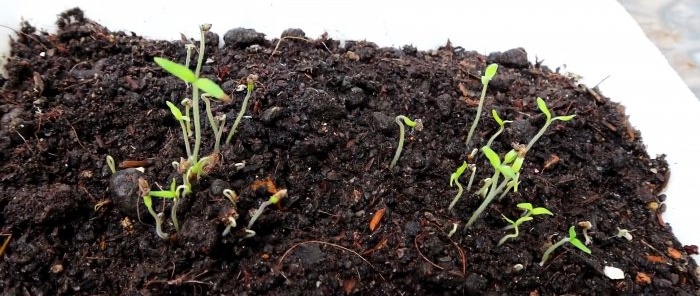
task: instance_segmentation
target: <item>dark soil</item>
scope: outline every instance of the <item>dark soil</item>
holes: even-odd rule
[[[164,241],[156,235],[153,221],[133,189],[119,194],[110,189],[111,174],[104,159],[109,154],[125,167],[142,166],[153,190],[179,177],[170,164],[186,155],[178,122],[169,113],[165,101],[177,102],[190,94],[184,83],[157,68],[152,58],[161,56],[185,63],[185,42],[149,41],[129,32],[111,32],[74,10],[61,15],[57,34],[40,33],[26,24],[13,44],[0,101],[2,124],[0,143],[0,243],[7,241],[0,264],[1,295],[559,295],[697,295],[700,285],[696,276],[697,265],[689,256],[694,246],[681,246],[661,217],[664,187],[670,173],[663,158],[650,159],[638,133],[629,125],[621,107],[599,93],[542,66],[529,64],[522,48],[486,56],[449,45],[427,53],[411,47],[382,49],[369,42],[340,42],[323,37],[318,40],[290,38],[267,40],[254,31],[229,32],[220,48],[216,34],[210,34],[203,74],[221,84],[235,99],[228,105],[214,103],[216,111],[235,119],[245,93],[232,91],[251,73],[260,76],[248,111],[231,144],[223,147],[221,164],[199,181],[180,209],[181,232]],[[480,72],[492,61],[501,65],[490,86],[474,142],[482,145],[498,129],[489,112],[496,108],[503,118],[514,121],[492,147],[504,154],[512,143],[527,143],[545,121],[535,105],[536,96],[544,97],[554,114],[576,114],[574,121],[555,123],[528,155],[522,171],[520,191],[492,204],[471,229],[463,226],[482,199],[467,192],[452,213],[446,210],[457,189],[449,186],[449,176],[470,153],[464,142],[481,91]],[[558,249],[543,268],[538,264],[547,245],[565,236],[569,227],[585,220],[592,222],[591,256],[569,246]],[[521,214],[514,206],[522,201],[549,208],[556,215],[524,223],[519,237],[497,248],[506,224],[500,214],[513,218]],[[395,171],[388,170],[399,139],[394,117],[400,114],[422,119],[424,131],[411,131]],[[244,240],[244,229],[254,210],[274,192],[275,187],[289,190],[279,207],[270,206],[253,227],[258,235]],[[220,193],[226,187],[240,194],[238,228],[222,238],[225,214],[233,208]],[[626,272],[623,280],[611,280],[603,274],[604,266],[614,266]],[[491,175],[487,159],[477,156],[478,181]],[[206,122],[202,155],[212,152],[213,136]],[[631,242],[615,236],[618,228],[633,230]],[[368,225],[379,210],[386,210],[374,232]],[[156,210],[169,214],[170,202],[156,201]],[[447,235],[455,221],[460,229],[449,239]],[[289,30],[288,36],[303,37],[303,31]],[[269,182],[261,190],[250,187],[258,182]],[[175,233],[169,218],[164,231]],[[240,171],[234,167],[239,161],[247,165]]]

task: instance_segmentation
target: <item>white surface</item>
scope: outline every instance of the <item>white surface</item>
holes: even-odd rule
[[[388,2],[359,0],[351,1],[199,1],[194,2],[164,1],[108,1],[70,0],[57,1],[23,0],[1,4],[0,24],[16,27],[22,17],[38,28],[53,30],[57,13],[76,6],[82,7],[88,17],[114,30],[131,30],[143,36],[174,40],[183,32],[189,36],[197,36],[198,23],[213,23],[213,31],[221,34],[233,27],[250,27],[276,38],[286,28],[295,27],[303,29],[309,37],[318,37],[326,30],[335,39],[366,39],[382,46],[398,46],[412,44],[420,49],[430,49],[444,44],[449,37],[454,45],[486,53],[524,46],[533,62],[536,57],[552,68],[565,64],[568,70],[583,76],[583,82],[591,87],[610,75],[600,87],[604,94],[625,105],[632,124],[640,129],[650,155],[667,154],[672,173],[668,189],[667,212],[665,218],[683,244],[700,244],[700,233],[697,229],[699,191],[693,171],[700,167],[700,142],[693,129],[698,127],[696,120],[700,115],[700,104],[658,51],[623,8],[614,0],[559,1],[531,0],[446,1]],[[211,14],[197,13],[192,3],[211,8]],[[0,27],[2,35],[10,32]]]

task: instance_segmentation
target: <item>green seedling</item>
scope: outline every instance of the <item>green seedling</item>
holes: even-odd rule
[[[144,179],[139,177],[138,183],[141,194],[144,204],[154,219],[156,223],[156,232],[159,237],[164,240],[169,238],[169,234],[162,231],[162,225],[164,218],[162,213],[157,213],[153,210],[152,203],[152,198],[150,194],[151,193],[149,183]]]
[[[263,213],[264,209],[270,205],[276,204],[283,198],[287,196],[287,189],[283,189],[278,191],[267,200],[268,201],[263,202],[253,215],[250,220],[247,227],[248,237],[254,236],[256,232],[250,230],[255,222],[259,217]]]
[[[508,218],[504,215],[501,216],[511,224],[505,229],[514,229],[514,233],[506,235],[499,241],[498,246],[502,245],[504,243],[509,239],[514,239],[518,237],[519,233],[519,225],[527,221],[533,220],[532,216],[543,215],[554,215],[547,208],[541,207],[533,208],[532,204],[528,203],[518,203],[517,207],[525,211],[521,217],[514,221]]]
[[[183,136],[183,141],[184,141],[188,159],[192,159],[192,154],[188,137],[188,129],[187,125],[190,121],[189,117],[183,115],[178,107],[177,107],[172,103],[166,100],[166,103],[174,117],[180,124],[182,130]]]
[[[403,115],[397,115],[395,121],[399,127],[399,141],[395,155],[390,165],[390,170],[393,170],[399,158],[402,151],[404,142],[405,132],[404,124],[420,132],[423,128],[422,122],[419,118],[414,121],[407,117]]]
[[[170,186],[169,190],[150,191],[148,195],[152,197],[158,197],[164,199],[173,199],[173,204],[171,208],[171,218],[176,231],[180,230],[178,221],[177,216],[177,211],[180,201],[181,197],[183,197],[187,194],[189,190],[188,185],[184,185],[176,186],[176,181],[177,180],[173,179]]]
[[[470,218],[466,225],[467,227],[471,226],[496,196],[499,193],[507,186],[509,180],[512,180],[515,176],[515,172],[511,166],[501,161],[500,157],[488,146],[484,146],[482,149],[482,153],[486,156],[494,170],[493,176],[487,181],[479,192],[482,192],[487,195],[483,202]],[[505,180],[498,184],[499,179],[501,175],[505,176]]]
[[[448,212],[449,210],[450,212],[460,198],[463,193],[463,188],[458,179],[468,167],[468,165],[466,161],[456,170],[456,171],[451,174],[450,179],[450,187],[453,187],[455,183],[456,184],[458,188],[458,192],[454,198],[453,199],[448,208]]]
[[[513,121],[507,121],[502,120],[495,109],[492,109],[492,116],[499,126],[499,128],[495,134],[489,139],[486,145],[487,146],[491,146],[492,142],[505,130],[505,125],[506,123],[510,123]]]
[[[106,158],[106,162],[112,174],[115,174],[116,172],[116,167],[114,159],[109,155],[107,155]]]
[[[478,124],[480,118],[487,89],[489,83],[496,73],[499,65],[494,63],[487,66],[485,70],[484,74],[481,78],[482,85],[483,85],[479,103],[476,115],[468,133],[467,139],[465,145],[469,146],[471,140],[474,132]]]
[[[548,108],[545,102],[542,98],[538,97],[537,96],[536,101],[537,105],[540,110],[546,117],[546,121],[544,125],[534,137],[530,141],[525,149],[526,154],[545,132],[547,129],[553,122],[558,120],[563,121],[569,121],[573,119],[576,115],[570,115],[558,116],[554,117]]]
[[[254,89],[255,83],[258,77],[257,75],[252,75],[252,74],[247,77],[246,82],[246,87],[247,93],[242,103],[241,108],[230,130],[225,142],[227,144],[229,144],[233,137],[237,128],[247,109],[248,103]]]
[[[177,63],[164,58],[157,57],[153,60],[162,68],[174,76],[184,81],[193,85],[192,90],[192,112],[194,124],[195,141],[191,159],[187,159],[192,163],[197,163],[199,156],[199,151],[201,143],[201,127],[199,111],[199,98],[200,100],[199,89],[218,99],[224,102],[230,102],[231,98],[214,82],[206,78],[200,77],[201,69],[204,60],[206,33],[212,25],[200,25],[200,33],[201,37],[200,42],[199,54],[195,71],[191,71],[188,66]]]
[[[553,245],[548,248],[545,252],[539,265],[544,266],[550,255],[554,250],[568,242],[569,243],[577,248],[582,251],[588,254],[591,254],[591,250],[587,247],[580,240],[576,238],[575,226],[571,226],[569,229],[569,236],[562,239]]]

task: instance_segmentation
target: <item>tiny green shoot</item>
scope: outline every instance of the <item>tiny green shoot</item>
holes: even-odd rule
[[[420,132],[423,128],[422,122],[419,118],[414,121],[407,117],[403,115],[399,115],[395,117],[395,121],[399,127],[399,141],[395,155],[390,165],[390,170],[393,170],[397,163],[403,148],[405,135],[405,131],[404,124],[415,129]]]
[[[239,124],[244,115],[247,110],[247,106],[250,98],[254,89],[258,76],[256,75],[249,75],[246,80],[246,87],[247,93],[242,103],[241,108],[232,126],[226,139],[225,144],[229,144],[232,139]]]
[[[116,172],[116,167],[115,162],[111,155],[107,155],[106,158],[106,162],[112,174],[115,174]]]
[[[266,207],[273,204],[277,204],[281,199],[287,196],[287,189],[283,189],[278,191],[274,194],[266,201],[262,203],[256,211],[255,211],[248,224],[247,229],[250,230],[255,222],[263,212]],[[250,236],[255,235],[255,232],[248,232]]]
[[[552,117],[552,114],[548,108],[545,102],[542,98],[538,97],[537,96],[536,101],[537,105],[540,110],[546,117],[546,121],[544,125],[540,130],[530,141],[525,149],[526,154],[538,140],[545,132],[550,125],[556,120],[565,121],[569,121],[573,119],[576,115],[568,115]]]
[[[484,74],[481,78],[482,85],[483,85],[479,103],[477,110],[475,118],[471,126],[468,134],[467,139],[465,145],[469,146],[471,140],[474,132],[478,124],[480,118],[487,89],[489,83],[496,73],[499,65],[494,63],[487,66]]]
[[[169,238],[169,234],[162,231],[162,227],[163,217],[162,213],[157,213],[153,210],[151,193],[149,183],[143,178],[139,178],[138,183],[141,194],[144,204],[154,219],[156,223],[156,232],[159,237],[164,240]]]
[[[514,229],[514,233],[506,235],[499,241],[498,246],[502,245],[504,243],[509,239],[513,239],[518,237],[519,233],[519,225],[524,222],[533,220],[532,216],[543,215],[554,215],[547,208],[541,207],[533,208],[532,204],[528,203],[519,203],[517,207],[525,211],[521,217],[514,221],[508,218],[504,215],[501,216],[511,224],[505,229]]]
[[[489,139],[486,145],[487,146],[491,146],[492,142],[505,130],[505,125],[506,123],[510,123],[513,121],[505,121],[501,119],[496,110],[497,109],[492,109],[492,116],[499,126],[499,128],[495,134]]]
[[[454,172],[451,174],[450,179],[450,187],[454,186],[455,182],[458,188],[458,192],[454,198],[453,199],[448,208],[448,211],[451,211],[463,193],[463,188],[458,179],[468,167],[468,165],[466,161],[464,161],[462,165]]]
[[[188,137],[187,122],[190,121],[189,117],[183,115],[178,107],[177,107],[172,103],[166,100],[166,104],[167,104],[171,112],[175,118],[180,124],[182,130],[183,136],[183,141],[184,141],[188,159],[192,158],[192,154]]]
[[[539,265],[543,267],[549,257],[554,250],[568,242],[569,243],[577,248],[582,251],[588,254],[591,254],[591,250],[587,247],[576,237],[575,226],[571,226],[569,229],[569,236],[562,239],[553,245],[548,248],[545,252]]]

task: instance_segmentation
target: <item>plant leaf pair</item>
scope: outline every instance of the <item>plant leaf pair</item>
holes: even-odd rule
[[[169,73],[186,82],[191,84],[212,96],[225,102],[230,101],[230,98],[216,83],[209,79],[196,77],[195,73],[187,67],[183,65],[164,58],[157,57],[153,59],[158,65]]]

